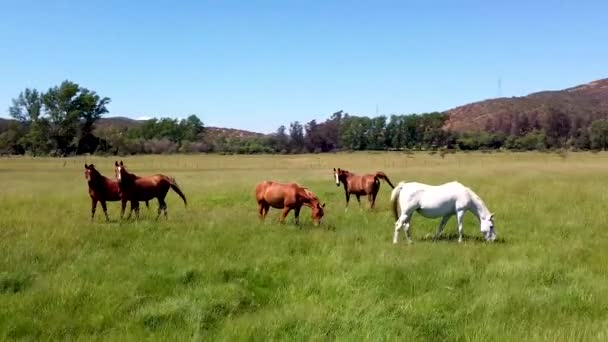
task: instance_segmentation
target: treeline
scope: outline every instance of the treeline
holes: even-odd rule
[[[444,130],[445,122],[448,118],[446,114],[436,112],[432,113],[370,117],[350,115],[341,111],[333,114],[324,122],[318,123],[314,120],[303,125],[297,121],[290,124],[288,129],[283,125],[273,134],[269,136],[231,141],[224,144],[216,152],[243,153],[314,153],[344,150],[354,151],[363,150],[494,150],[505,149],[519,151],[565,149],[582,150],[600,150],[608,148],[608,120],[602,119],[586,122],[578,119],[573,123],[568,115],[550,114],[541,120],[529,120],[523,119],[503,123],[502,127],[494,126],[493,131],[453,132]]]
[[[105,97],[101,97],[97,93],[70,81],[65,81],[43,93],[35,89],[25,89],[13,101],[8,113],[14,120],[0,134],[0,149],[1,153],[61,156],[90,153],[103,154],[167,153],[180,152],[190,152],[189,148],[196,145],[203,136],[204,128],[203,123],[195,114],[181,120],[167,118],[149,120],[136,127],[95,127],[104,114],[108,113],[107,106],[112,99]]]
[[[532,114],[517,114],[488,121],[485,131],[458,133],[444,130],[447,115],[440,113],[432,113],[370,117],[350,115],[342,111],[334,113],[324,122],[311,121],[307,123],[293,122],[287,127],[281,125],[274,134],[235,137],[208,134],[202,122],[195,114],[181,120],[166,118],[148,120],[136,126],[112,124],[107,124],[97,127],[99,119],[108,112],[106,107],[110,100],[72,82],[66,81],[44,93],[33,89],[26,89],[15,98],[8,112],[15,120],[0,133],[0,152],[15,154],[48,155],[62,156],[87,153],[120,155],[150,153],[185,153],[206,152],[248,154],[261,153],[316,153],[346,150],[488,150],[495,149],[530,150],[563,149],[597,150],[608,148],[608,120],[586,121],[577,115],[574,119],[558,111],[551,111],[543,116]]]

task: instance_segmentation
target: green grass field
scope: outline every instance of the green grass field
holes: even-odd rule
[[[110,223],[105,223],[100,208],[95,221],[90,223],[90,202],[83,173],[83,162],[93,162],[103,174],[113,177],[113,158],[30,159],[26,158],[0,158],[0,338],[38,340],[56,339],[105,340],[429,340],[493,341],[497,340],[608,341],[608,191],[608,153],[583,153],[557,154],[523,153],[429,155],[394,153],[357,153],[290,156],[153,156],[122,158],[130,171],[140,175],[162,173],[175,177],[189,200],[187,209],[175,193],[168,193],[169,219],[155,221],[156,200],[149,211],[143,207],[140,221],[118,222],[119,203],[109,203]],[[413,244],[392,245],[394,222],[389,209],[390,188],[383,182],[375,211],[358,208],[355,197],[345,213],[343,189],[335,187],[332,170],[336,166],[360,173],[384,170],[395,184],[402,180],[435,183],[458,180],[476,191],[495,214],[499,243],[481,243],[478,225],[472,214],[467,214],[464,231],[468,238],[461,245],[456,242],[455,218],[450,219],[445,232],[448,238],[433,242],[427,237],[434,233],[439,222],[414,215],[412,223]],[[309,208],[302,209],[301,229],[293,225],[293,213],[284,226],[277,223],[279,211],[272,208],[265,223],[258,222],[254,194],[255,183],[265,179],[296,181],[307,186],[328,204],[322,226],[312,227]]]

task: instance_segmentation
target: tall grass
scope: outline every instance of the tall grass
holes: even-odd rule
[[[168,195],[169,220],[155,221],[155,201],[139,221],[119,222],[119,203],[109,203],[110,224],[100,215],[90,223],[90,202],[83,174],[83,162],[94,163],[104,175],[113,176],[113,159],[99,158],[46,159],[10,158],[0,160],[0,339],[173,340],[309,340],[529,340],[608,340],[608,258],[607,207],[608,154],[571,153],[564,156],[536,153],[464,154],[440,155],[389,153],[358,153],[290,156],[151,156],[122,158],[129,170],[139,175],[162,173],[175,177],[188,198],[188,209],[174,192]],[[340,167],[359,173],[384,170],[394,183],[401,180],[434,183],[458,180],[474,189],[496,215],[496,227],[501,243],[480,243],[478,224],[470,213],[465,218],[465,243],[457,244],[454,218],[446,226],[446,239],[435,242],[428,239],[440,222],[414,215],[412,223],[413,244],[392,245],[393,220],[389,210],[389,187],[383,182],[375,211],[370,211],[366,200],[361,210],[354,200],[345,212],[343,189],[335,186],[331,168]],[[293,226],[293,213],[285,226],[277,223],[279,211],[272,209],[266,222],[257,221],[254,185],[264,179],[299,182],[311,188],[328,205],[322,227],[312,227],[309,209],[302,209],[302,227]]]

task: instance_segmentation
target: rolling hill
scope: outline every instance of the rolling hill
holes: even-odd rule
[[[477,102],[451,109],[445,112],[448,116],[444,129],[460,132],[467,131],[509,131],[518,120],[525,120],[529,122],[536,123],[539,127],[543,127],[551,117],[556,115],[567,116],[574,125],[580,127],[585,126],[591,121],[601,118],[608,118],[608,79],[603,79],[563,90],[538,92],[523,97],[499,98]]]

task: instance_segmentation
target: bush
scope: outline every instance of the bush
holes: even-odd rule
[[[143,146],[144,150],[144,153],[158,154],[162,154],[175,153],[178,149],[178,145],[166,138],[161,139],[152,139],[144,142]]]

